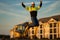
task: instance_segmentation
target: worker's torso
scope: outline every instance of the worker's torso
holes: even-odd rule
[[[37,15],[37,8],[35,7],[29,7],[29,9],[31,17],[36,17]]]
[[[29,11],[37,11],[37,7],[29,7]]]

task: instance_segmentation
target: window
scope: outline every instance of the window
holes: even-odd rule
[[[56,38],[56,34],[54,34],[54,40]]]
[[[25,30],[25,27],[22,27],[23,30]]]
[[[50,35],[50,39],[52,39],[52,35]]]
[[[50,33],[52,33],[52,29],[50,29]]]
[[[54,23],[54,27],[56,27],[56,23]]]
[[[34,30],[32,30],[32,34],[34,34]]]
[[[40,28],[42,28],[42,25],[40,25]]]
[[[40,35],[40,36],[42,40],[42,35]]]
[[[18,30],[18,28],[14,29],[17,30]]]
[[[41,35],[42,34],[42,30],[40,30]]]
[[[23,26],[19,26],[18,28],[19,30],[23,30],[22,27]]]
[[[50,23],[50,27],[52,27],[52,23]]]
[[[34,29],[34,27],[31,28]]]
[[[56,29],[54,29],[54,33],[56,33]]]
[[[27,33],[30,34],[30,31]]]

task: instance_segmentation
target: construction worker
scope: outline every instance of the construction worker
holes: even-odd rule
[[[36,8],[35,5],[35,3],[33,2],[31,3],[32,5],[28,7],[27,5],[26,7],[22,1],[22,6],[27,10],[30,12],[31,20],[32,20],[32,24],[29,24],[29,29],[30,27],[39,26],[39,23],[37,17],[37,10],[39,10],[42,6],[42,0],[40,0],[40,6],[39,4]]]

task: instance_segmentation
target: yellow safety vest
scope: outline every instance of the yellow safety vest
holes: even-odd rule
[[[36,6],[38,7],[26,7],[25,9],[29,11],[36,11],[40,9],[40,6]]]

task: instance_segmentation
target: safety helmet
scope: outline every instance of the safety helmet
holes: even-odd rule
[[[31,4],[36,4],[33,2],[31,2]]]

